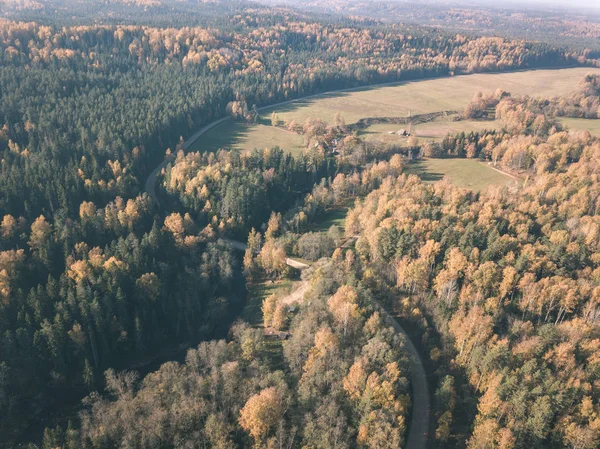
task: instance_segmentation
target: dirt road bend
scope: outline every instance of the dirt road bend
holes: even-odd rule
[[[382,315],[393,325],[394,330],[405,337],[405,346],[406,350],[410,355],[412,360],[411,369],[412,397],[412,415],[410,423],[406,445],[407,449],[427,449],[431,402],[429,389],[424,365],[420,355],[410,338],[404,329],[393,316],[389,314],[386,310],[378,301],[373,300]]]
[[[378,301],[373,300],[382,315],[392,326],[396,332],[404,337],[406,350],[409,354],[411,359],[411,376],[413,409],[405,449],[427,449],[431,402],[429,388],[425,368],[421,357],[406,331],[400,324]],[[309,287],[309,280],[304,280],[299,286],[282,299],[282,303],[289,305],[302,301]],[[241,242],[230,240],[223,240],[236,250],[244,251],[247,246]],[[308,268],[307,264],[287,258],[286,263],[291,266],[300,269]]]

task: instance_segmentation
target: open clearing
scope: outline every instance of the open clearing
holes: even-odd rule
[[[389,86],[360,88],[356,90],[327,94],[261,110],[261,117],[268,118],[274,110],[280,119],[287,122],[294,120],[301,125],[307,118],[318,118],[330,122],[338,111],[348,124],[367,117],[403,117],[446,110],[462,110],[477,92],[493,92],[500,87],[514,95],[553,96],[566,94],[575,90],[580,80],[588,73],[600,73],[600,69],[588,68],[570,68],[572,69],[538,70],[496,74],[478,74],[401,83]],[[250,125],[228,120],[209,130],[191,146],[191,150],[211,151],[220,148],[251,149],[278,146],[292,152],[300,151],[303,146],[302,138],[286,131],[263,124]],[[435,133],[434,140],[443,132],[420,125],[423,133]],[[475,126],[472,121],[454,123],[450,128],[461,131],[460,125]],[[395,125],[391,130],[402,127]],[[449,130],[447,122],[444,126]]]
[[[350,207],[352,207],[353,203],[351,203],[346,206],[336,209],[329,210],[324,213],[315,223],[311,224],[308,231],[311,232],[327,232],[331,226],[335,226],[339,227],[343,231],[345,228],[345,221],[347,213]]]
[[[280,128],[262,124],[248,124],[228,120],[217,126],[216,126],[194,142],[189,149],[191,151],[216,151],[223,148],[228,149],[249,150],[271,148],[277,146],[293,153],[298,153],[302,151],[304,147],[304,141],[303,137],[295,133],[284,130]]]
[[[419,143],[432,142],[441,142],[445,136],[449,133],[453,134],[463,132],[468,133],[472,131],[481,131],[485,129],[500,129],[501,123],[495,120],[479,121],[474,120],[454,121],[455,115],[445,118],[437,119],[433,121],[412,126],[411,134],[419,139]],[[401,129],[405,129],[406,125],[390,124],[376,124],[364,129],[359,134],[365,141],[382,143],[387,144],[394,144],[405,145],[409,139],[405,137],[387,134],[391,131],[395,132]]]
[[[596,136],[600,136],[600,119],[594,119],[572,118],[562,118],[559,119],[561,123],[570,129],[577,130],[588,130],[591,134]]]
[[[446,110],[462,110],[477,92],[492,92],[499,88],[516,95],[555,96],[569,93],[576,89],[580,80],[588,73],[600,73],[600,69],[588,68],[571,68],[573,69],[539,70],[494,74],[477,74],[427,80],[406,82],[390,86],[363,88],[347,92],[334,93],[292,103],[274,108],[280,119],[289,121],[293,119],[302,124],[308,118],[320,118],[328,122],[332,120],[335,113],[340,112],[348,124],[366,117],[396,117],[428,113]],[[269,117],[273,109],[266,109],[261,112],[263,116]]]
[[[295,289],[296,282],[286,279],[271,282],[266,279],[264,279],[260,282],[253,284],[247,295],[248,300],[241,314],[241,318],[248,323],[254,326],[263,326],[262,308],[261,310],[263,300],[273,294],[280,296],[282,296]]]
[[[511,177],[496,170],[490,167],[476,159],[445,159],[427,158],[414,161],[409,164],[407,168],[407,172],[419,175],[424,182],[433,182],[438,181],[448,176],[453,184],[459,187],[468,188],[477,191],[485,190],[489,185],[514,185],[516,181]]]

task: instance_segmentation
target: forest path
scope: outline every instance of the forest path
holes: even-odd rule
[[[380,303],[374,300],[376,305],[391,323],[396,332],[404,336],[406,344],[405,346],[412,359],[411,368],[412,402],[413,406],[411,420],[408,431],[406,449],[427,449],[431,401],[425,369],[420,355],[406,332],[394,317],[388,313]],[[387,83],[337,90],[311,95],[266,106],[256,109],[259,111],[334,93],[347,92],[364,88],[377,86],[381,87],[400,84],[407,81],[396,81]],[[145,190],[159,208],[160,206],[156,193],[156,183],[158,174],[166,167],[171,159],[165,159],[152,172],[147,179],[145,185]],[[231,118],[223,117],[202,128],[185,141],[182,149],[186,152],[193,143],[209,130]],[[309,286],[309,281],[302,281],[302,284],[281,300],[288,305],[301,301]],[[286,257],[286,264],[298,269],[304,269],[309,265]],[[236,250],[245,251],[247,245],[242,242],[230,240],[224,240]]]
[[[396,319],[377,300],[373,299],[374,304],[386,321],[389,322],[396,332],[404,337],[405,345],[405,349],[410,356],[411,363],[412,410],[405,449],[427,449],[428,445],[428,435],[430,420],[430,416],[431,400],[426,372],[424,366],[421,356],[405,330]],[[310,286],[310,279],[305,279],[299,283],[296,288],[286,295],[279,299],[279,303],[289,306],[293,304],[302,302],[306,293]]]
[[[411,362],[412,411],[410,424],[408,430],[406,449],[428,449],[428,436],[431,404],[431,400],[426,372],[420,355],[408,334],[400,324],[377,300],[373,299],[375,305],[386,319],[391,324],[395,331],[404,337],[406,351],[410,354]],[[281,304],[291,305],[302,301],[310,285],[310,280],[306,279],[300,282],[298,286],[280,300]],[[223,242],[238,251],[245,251],[247,246],[244,242],[226,239],[222,239]],[[286,263],[290,266],[301,270],[310,267],[304,263],[286,257]]]
[[[279,299],[279,303],[288,306],[301,302],[304,298],[304,294],[308,291],[310,284],[309,280],[300,281],[300,285],[285,296]]]
[[[145,190],[157,206],[160,206],[156,193],[156,181],[158,175],[167,165],[172,159],[165,158],[151,173],[147,179],[145,185]],[[192,143],[205,133],[214,127],[224,122],[231,117],[227,116],[211,123],[202,128],[188,139],[183,146],[183,150],[186,151]]]
[[[392,326],[396,332],[404,337],[406,351],[410,354],[411,362],[412,411],[405,449],[427,449],[431,404],[431,400],[426,372],[421,356],[405,330],[401,325],[382,305],[379,301],[373,299],[375,306]],[[294,289],[288,294],[279,300],[281,304],[290,305],[302,301],[310,286],[310,279],[305,279]],[[223,240],[236,250],[244,251],[247,246],[242,242],[230,240]],[[307,264],[287,258],[286,263],[291,266],[299,269],[308,268]]]
[[[412,358],[411,369],[412,405],[413,406],[406,444],[406,449],[427,449],[428,445],[428,436],[430,416],[431,400],[425,368],[421,356],[405,330],[397,320],[383,307],[379,301],[373,299],[374,303],[381,313],[391,324],[396,332],[404,336],[405,342],[405,348]]]

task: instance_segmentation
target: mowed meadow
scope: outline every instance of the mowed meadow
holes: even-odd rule
[[[406,172],[419,175],[424,182],[436,182],[446,178],[457,187],[470,189],[476,191],[482,191],[491,185],[515,186],[520,181],[512,176],[495,169],[484,162],[473,159],[449,158],[440,159],[434,158],[424,158],[411,162]]]
[[[577,130],[585,130],[589,131],[592,135],[596,136],[600,136],[600,119],[571,118],[560,118],[559,121],[566,127],[570,129]]]
[[[551,97],[567,94],[575,90],[583,77],[589,73],[600,74],[600,68],[576,68],[549,70],[535,70],[507,73],[477,74],[418,81],[404,82],[392,85],[368,87],[326,94],[292,102],[278,106],[261,108],[260,113],[262,120],[257,124],[247,124],[239,122],[227,121],[211,129],[190,146],[191,151],[214,151],[221,148],[234,149],[251,149],[277,146],[295,153],[301,150],[303,143],[301,136],[269,125],[268,121],[274,111],[280,121],[289,123],[293,120],[300,125],[308,118],[318,118],[330,123],[338,111],[348,125],[366,117],[399,117],[443,111],[461,111],[477,92],[491,92],[502,89],[514,95],[522,95]],[[491,122],[454,122],[449,118],[415,126],[415,134],[425,140],[438,140],[448,132],[470,131],[497,126]],[[366,130],[368,140],[373,140],[379,132],[384,133],[401,127],[397,125],[377,125]]]
[[[263,123],[249,123],[239,122],[232,120],[228,120],[211,129],[200,137],[188,148],[193,151],[216,151],[222,149],[251,150],[257,148],[263,149],[278,146],[281,148],[293,153],[298,153],[302,151],[304,147],[304,138],[299,134]]]
[[[461,110],[477,92],[492,92],[499,88],[509,92],[513,95],[525,95],[545,97],[559,96],[572,92],[583,77],[589,73],[600,74],[600,69],[586,68],[551,70],[536,70],[506,73],[479,74],[406,82],[394,85],[363,88],[350,91],[327,94],[278,107],[261,111],[264,116],[269,116],[274,110],[281,120],[302,123],[308,118],[319,118],[328,122],[332,121],[334,114],[339,112],[349,124],[366,117],[389,117],[415,115],[448,110]]]
[[[409,133],[418,138],[420,143],[431,142],[440,142],[448,134],[453,134],[463,132],[468,133],[474,131],[479,131],[495,129],[499,129],[501,125],[500,121],[494,120],[456,120],[458,114],[453,114],[446,117],[441,117],[429,122],[412,125]],[[406,127],[405,125],[391,124],[374,124],[360,131],[359,136],[364,140],[368,142],[376,142],[387,144],[406,145],[407,141],[406,137],[398,136],[395,132]],[[395,134],[388,134],[391,132]]]

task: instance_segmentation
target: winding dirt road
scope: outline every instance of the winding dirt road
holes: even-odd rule
[[[167,166],[170,160],[166,159],[158,165],[151,173],[147,179],[145,185],[145,190],[155,203],[158,206],[160,206],[156,193],[156,182],[158,174]],[[229,119],[229,117],[225,117],[211,123],[208,125],[202,128],[188,139],[183,145],[183,150],[187,151],[191,144],[193,144],[198,138],[211,129]]]
[[[378,301],[374,300],[375,305],[385,320],[389,322],[396,332],[404,337],[405,345],[405,349],[409,354],[412,362],[411,367],[412,407],[411,420],[409,425],[407,439],[405,449],[427,449],[430,415],[431,399],[425,369],[420,355],[413,343],[404,329],[400,324]],[[310,286],[309,280],[302,280],[298,286],[287,295],[280,299],[281,303],[289,306],[302,301]]]
[[[405,449],[427,449],[431,402],[427,379],[422,359],[406,332],[398,322],[385,309],[379,302],[375,301],[376,305],[387,318],[397,332],[404,336],[406,349],[412,358],[411,371],[412,399],[413,404],[412,415]],[[156,204],[160,207],[156,192],[156,182],[158,174],[165,168],[170,161],[166,159],[152,171],[145,183],[145,190]],[[258,111],[326,95],[343,92],[347,92],[371,86],[361,86],[361,87],[337,90],[308,96],[298,99],[290,100],[259,108]],[[214,127],[230,119],[230,117],[224,117],[209,124],[187,139],[183,146],[183,150],[187,151],[192,144],[205,133]],[[306,281],[286,298],[289,303],[301,301],[310,284]],[[290,266],[299,269],[308,268],[307,264],[288,258],[285,262]],[[246,245],[242,242],[226,240],[234,249],[241,251],[246,250]],[[392,82],[375,85],[380,87],[391,85],[401,84],[403,82]]]
[[[406,449],[427,449],[431,402],[427,379],[423,363],[419,354],[407,333],[397,321],[378,302],[374,301],[383,315],[385,315],[396,331],[405,337],[406,349],[412,357],[411,374],[413,407],[411,421],[409,426]],[[274,107],[332,94],[351,91],[371,87],[379,87],[403,84],[412,80],[398,81],[331,91],[282,102],[259,108],[258,112]],[[160,206],[155,191],[157,176],[169,161],[165,160],[154,169],[146,181],[145,186],[146,191],[156,204]],[[183,146],[183,150],[187,151],[193,143],[205,133],[214,127],[231,118],[225,117],[211,123],[204,127],[187,139]],[[301,300],[308,286],[306,281],[289,296],[288,301],[294,302]],[[308,265],[287,258],[286,263],[297,268],[306,268]],[[236,249],[245,250],[245,245],[241,242],[231,242]],[[541,66],[535,70],[544,70]]]
[[[406,445],[406,449],[427,449],[431,401],[430,394],[424,365],[421,357],[406,331],[400,324],[376,299],[372,301],[387,321],[391,324],[395,331],[404,337],[405,347],[411,358],[412,412]],[[302,301],[310,285],[309,280],[304,280],[286,296],[279,300],[284,304],[289,305]],[[242,242],[231,240],[222,240],[236,250],[243,251],[248,247]],[[291,266],[300,269],[309,268],[307,264],[287,258],[286,263]]]
[[[424,365],[420,355],[407,333],[397,320],[375,299],[373,301],[382,315],[386,317],[393,327],[396,332],[404,336],[405,342],[405,348],[412,358],[411,370],[412,402],[412,414],[406,444],[407,449],[427,449],[430,414],[431,399]]]

